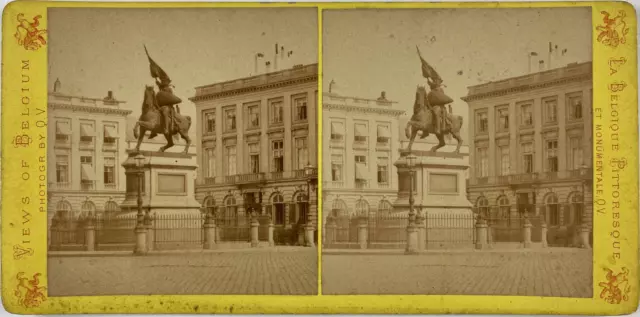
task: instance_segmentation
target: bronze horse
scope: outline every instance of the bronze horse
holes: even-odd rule
[[[413,143],[418,131],[422,131],[422,139],[426,138],[431,133],[435,134],[439,142],[430,149],[432,153],[445,146],[445,135],[450,134],[458,141],[455,153],[459,153],[463,141],[460,135],[460,131],[463,123],[463,118],[458,115],[452,115],[450,106],[446,115],[450,123],[444,127],[440,133],[435,133],[435,126],[433,121],[435,117],[431,109],[431,106],[428,100],[426,90],[424,86],[418,86],[416,93],[416,98],[414,104],[414,111],[413,115],[407,124],[405,130],[406,137],[410,139],[407,149],[410,152]]]
[[[191,124],[191,116],[183,116],[178,113],[174,112],[173,115],[175,122],[172,126],[169,134],[165,134],[162,122],[162,114],[160,109],[156,100],[156,95],[152,86],[146,86],[142,107],[142,113],[139,118],[134,127],[134,136],[137,140],[136,151],[140,151],[140,146],[147,131],[151,131],[150,140],[159,134],[163,134],[167,140],[167,144],[161,147],[158,151],[163,152],[174,145],[173,140],[173,135],[178,134],[186,141],[186,144],[183,153],[187,154],[191,141],[188,134]]]

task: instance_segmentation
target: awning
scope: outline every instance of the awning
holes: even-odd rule
[[[95,181],[96,177],[92,166],[88,164],[82,164],[81,167],[81,179],[84,181]]]
[[[390,135],[389,130],[387,126],[378,126],[377,129],[378,138],[385,138],[389,139],[390,137]]]
[[[104,129],[104,136],[107,138],[118,138],[118,135],[116,131],[115,127],[111,126],[105,126]]]
[[[57,122],[56,125],[56,134],[63,135],[70,135],[72,134],[68,124],[67,123]]]
[[[367,131],[366,130],[365,126],[361,125],[355,125],[355,136],[360,137],[367,137],[368,135]]]
[[[91,126],[85,125],[81,125],[81,136],[84,137],[95,137],[95,132],[89,127]]]
[[[356,170],[355,178],[358,180],[366,180],[367,178],[367,170],[366,165],[365,165],[361,163],[357,163],[355,164]]]
[[[331,134],[340,135],[344,135],[344,126],[342,123],[338,122],[335,122],[331,123]]]

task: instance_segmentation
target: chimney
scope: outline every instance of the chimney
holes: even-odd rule
[[[58,77],[54,83],[53,92],[56,93],[60,93],[61,91],[61,83]]]
[[[544,66],[544,62],[545,61],[541,60],[539,62],[539,71],[544,71],[545,65]]]
[[[113,100],[114,99],[113,94],[113,92],[112,91],[108,91],[107,99]]]

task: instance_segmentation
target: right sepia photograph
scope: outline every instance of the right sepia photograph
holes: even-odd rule
[[[502,295],[589,298],[593,296],[592,115],[592,15],[590,7],[555,8],[453,9],[363,9],[323,11],[322,228],[322,293],[326,295]]]

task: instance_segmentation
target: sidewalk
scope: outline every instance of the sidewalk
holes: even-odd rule
[[[554,253],[576,253],[591,252],[591,249],[587,249],[562,247],[550,247],[548,248],[503,248],[505,249],[498,248],[478,250],[470,248],[466,249],[443,249],[421,250],[415,255],[455,254],[463,254],[514,253],[541,253],[545,254]],[[405,249],[329,249],[323,248],[322,255],[400,255],[405,256]]]
[[[317,248],[313,248],[297,246],[278,246],[274,247],[244,248],[223,248],[210,250],[198,249],[172,250],[150,251],[143,256],[161,256],[166,255],[195,254],[205,254],[250,253],[288,252],[317,252]],[[50,257],[123,257],[134,256],[133,251],[48,251],[47,256]]]

